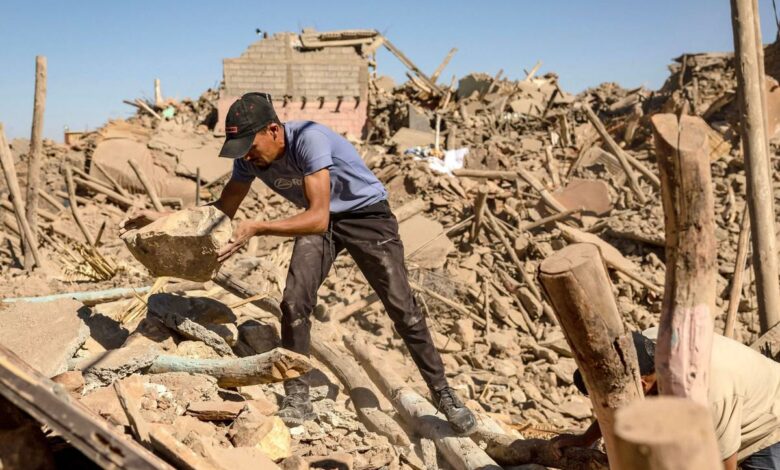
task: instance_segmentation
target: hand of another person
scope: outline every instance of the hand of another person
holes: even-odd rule
[[[120,236],[124,235],[127,231],[135,229],[141,228],[169,214],[168,213],[145,209],[132,209],[128,214],[126,218],[120,222]]]
[[[218,260],[220,263],[226,260],[240,249],[253,236],[257,234],[257,230],[255,221],[247,220],[239,223],[234,231],[232,236],[228,244],[219,251]]]
[[[577,435],[573,434],[560,434],[551,440],[551,444],[560,458],[563,450],[570,447],[587,447],[592,444],[584,434]]]

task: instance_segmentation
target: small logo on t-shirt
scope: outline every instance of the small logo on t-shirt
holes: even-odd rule
[[[281,190],[286,190],[291,188],[294,186],[302,186],[302,179],[298,178],[286,179],[288,178],[278,178],[274,180],[274,188]]]

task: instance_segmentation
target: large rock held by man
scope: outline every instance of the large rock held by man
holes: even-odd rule
[[[169,276],[196,281],[206,281],[211,279],[221,266],[216,259],[220,248],[227,244],[232,234],[231,220],[226,215],[214,206],[204,206],[182,210],[162,218],[140,229],[128,231],[122,238],[135,258],[151,271],[155,277]]]

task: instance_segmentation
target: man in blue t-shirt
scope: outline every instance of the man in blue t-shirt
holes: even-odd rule
[[[281,338],[283,347],[308,356],[310,343],[311,313],[316,304],[317,291],[326,278],[337,255],[345,249],[350,254],[382,302],[431,392],[434,402],[458,434],[468,434],[476,428],[476,420],[447,383],[441,358],[434,346],[425,318],[417,306],[408,281],[397,221],[387,202],[387,191],[348,141],[325,126],[309,121],[280,122],[273,108],[269,94],[247,93],[234,103],[226,116],[226,141],[219,156],[234,159],[233,173],[215,206],[232,218],[248,192],[253,178],[259,178],[272,189],[304,210],[293,217],[272,221],[243,220],[235,229],[230,243],[220,254],[221,261],[234,254],[252,237],[262,235],[289,236],[296,237],[282,301]],[[306,376],[284,382],[286,396],[278,415],[290,426],[299,425],[314,416]],[[126,227],[133,228],[160,217],[160,213],[146,212],[130,219]]]

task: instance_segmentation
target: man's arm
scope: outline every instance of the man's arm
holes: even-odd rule
[[[562,434],[553,439],[553,444],[557,449],[561,450],[568,447],[588,447],[594,444],[602,435],[598,421],[595,419],[588,429],[582,435]]]
[[[723,461],[725,470],[737,470],[737,453],[735,453]]]
[[[253,235],[296,236],[323,233],[328,229],[330,210],[330,181],[329,170],[325,168],[304,177],[304,192],[309,206],[305,211],[287,219],[272,221],[260,221],[250,220],[240,223],[234,231],[230,243],[219,253],[219,262],[223,261],[240,249]],[[226,210],[226,214],[231,215]]]
[[[232,219],[233,219],[240,205],[248,193],[251,186],[251,183],[230,179],[223,189],[219,199],[212,204]]]

